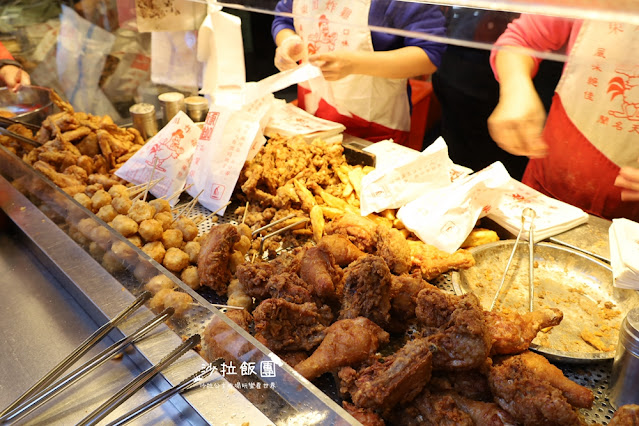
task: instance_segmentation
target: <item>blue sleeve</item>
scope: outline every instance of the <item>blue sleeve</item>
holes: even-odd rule
[[[294,30],[293,18],[289,17],[276,15],[274,18],[271,29],[273,39],[274,41],[276,36],[282,29],[289,29]],[[277,4],[275,8],[275,12],[292,13],[293,0],[280,0]]]
[[[369,25],[370,25],[444,37],[446,32],[445,18],[439,6],[419,3],[389,0],[372,0],[369,15]],[[441,58],[446,48],[446,44],[427,40],[416,37],[404,37],[383,32],[372,32],[372,37],[374,49],[383,51],[392,50],[407,46],[416,46],[423,49],[433,64],[438,67],[441,65]]]

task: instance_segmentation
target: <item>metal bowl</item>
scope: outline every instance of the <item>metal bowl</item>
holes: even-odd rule
[[[626,313],[634,306],[639,306],[639,293],[632,290],[624,290],[613,287],[612,272],[610,266],[590,256],[566,247],[549,243],[536,243],[534,251],[535,270],[535,309],[542,307],[556,307],[565,314],[561,324],[546,332],[541,331],[531,345],[532,349],[556,361],[579,363],[602,361],[614,358],[619,327]],[[479,298],[484,309],[488,309],[498,287],[514,244],[514,240],[505,240],[476,247],[470,250],[476,261],[476,266],[451,274],[453,287],[456,294],[475,293]],[[495,309],[506,309],[522,313],[528,311],[529,293],[528,242],[520,242],[507,275]],[[590,340],[596,339],[601,350],[586,342],[583,336]]]
[[[14,92],[5,87],[0,88],[0,111],[7,111],[16,115],[10,118],[25,122],[40,125],[45,118],[53,112],[53,104],[50,98],[50,89],[37,86],[24,86],[19,89],[18,92]]]

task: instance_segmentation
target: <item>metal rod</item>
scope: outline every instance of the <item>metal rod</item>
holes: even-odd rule
[[[129,398],[164,368],[172,363],[198,344],[199,344],[201,339],[199,334],[195,334],[188,339],[158,363],[145,371],[139,375],[106,401],[99,407],[77,424],[77,426],[95,425],[121,404]]]
[[[36,130],[36,131],[40,129],[40,126],[39,126],[35,124],[24,122],[7,117],[4,117],[0,116],[0,124],[4,124],[9,125],[18,124],[26,127],[32,130]]]
[[[530,217],[530,222],[528,234],[529,240],[529,311],[532,312],[534,305],[534,227],[533,223],[536,216],[536,212],[530,208],[526,208],[523,213]]]
[[[525,218],[522,212],[521,225],[512,250],[500,283],[491,304],[489,311],[492,311],[500,294],[504,284],[506,277],[508,271],[517,248],[524,226]]]
[[[84,341],[73,351],[36,383],[13,402],[0,413],[0,417],[4,415],[15,408],[34,394],[49,385],[87,352],[103,338],[113,329],[148,300],[152,297],[150,292],[144,291],[132,304],[121,312],[115,317],[102,326],[91,335]]]
[[[131,334],[112,345],[72,372],[49,387],[37,393],[24,404],[0,418],[1,422],[17,421],[29,414],[59,394],[97,368],[111,359],[118,353],[131,344],[137,342],[145,336],[157,326],[174,314],[174,308],[168,308]]]
[[[253,237],[260,232],[271,227],[291,218],[295,217],[295,214],[292,214],[280,219],[279,219],[264,226],[253,231],[252,234]]]
[[[42,146],[43,145],[38,142],[30,138],[26,137],[2,127],[0,127],[0,133],[13,138],[20,141],[24,142],[33,146],[38,147]]]
[[[304,219],[284,227],[266,235],[266,236],[261,237],[260,242],[260,251],[259,255],[261,256],[263,254],[264,242],[265,240],[274,236],[282,233],[288,230],[303,223],[309,222],[311,218],[304,218]]]
[[[189,389],[202,380],[214,371],[212,364],[208,364],[207,366],[178,384],[157,395],[148,401],[140,405],[112,422],[109,423],[105,426],[122,426],[132,421],[158,406],[176,394],[181,393]]]
[[[593,257],[604,262],[608,264],[610,264],[610,259],[579,247],[573,245],[560,240],[554,237],[550,237],[549,240],[553,243],[565,246],[573,249]]]

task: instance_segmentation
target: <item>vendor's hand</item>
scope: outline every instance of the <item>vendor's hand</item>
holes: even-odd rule
[[[306,55],[306,51],[301,37],[295,34],[290,36],[283,40],[281,44],[276,48],[274,63],[277,68],[281,71],[283,71],[294,68],[299,60],[303,59]]]
[[[542,131],[545,123],[546,113],[542,102],[533,86],[524,85],[509,93],[504,93],[503,86],[498,105],[488,119],[488,128],[491,136],[501,148],[512,154],[532,158],[541,158],[547,155],[548,148],[542,137]]]
[[[332,52],[313,55],[309,57],[309,62],[319,68],[322,72],[324,78],[329,81],[333,81],[341,79],[349,75],[354,73],[355,67],[355,61],[356,53],[347,51],[336,51]]]
[[[622,188],[621,197],[622,201],[639,201],[639,168],[629,167],[622,167],[614,183],[615,186]]]
[[[17,92],[22,86],[31,85],[30,78],[28,73],[20,68],[13,65],[4,65],[0,70],[0,78],[11,91]]]

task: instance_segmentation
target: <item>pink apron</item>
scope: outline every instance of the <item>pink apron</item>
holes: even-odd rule
[[[584,21],[558,86],[543,134],[549,146],[549,153],[547,157],[530,161],[522,180],[526,184],[546,194],[581,208],[589,213],[610,219],[620,216],[639,221],[639,202],[621,202],[621,190],[613,185],[620,168],[624,166],[639,167],[639,57],[639,28],[631,25]]]
[[[390,138],[399,143],[407,141],[410,128],[410,115],[407,91],[407,79],[391,79],[360,75],[350,75],[342,79],[330,82],[321,78],[298,85],[298,106],[319,117],[344,124],[349,134],[373,141],[377,141]],[[309,54],[330,52],[336,50],[373,51],[371,33],[367,26],[370,6],[370,0],[294,0],[293,7],[295,29],[307,45]],[[304,16],[309,18],[298,18]]]

